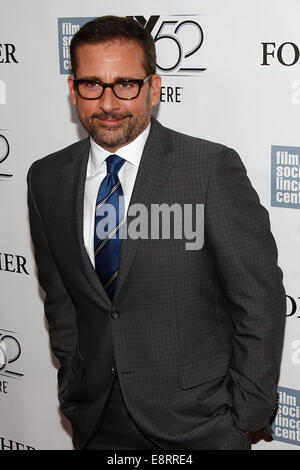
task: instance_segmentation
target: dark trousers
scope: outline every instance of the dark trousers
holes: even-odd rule
[[[123,399],[118,379],[116,376],[110,394],[102,414],[98,428],[92,438],[85,447],[85,450],[143,450],[160,449],[144,436],[135,424],[130,416]]]

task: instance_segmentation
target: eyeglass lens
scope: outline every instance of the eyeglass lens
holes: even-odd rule
[[[116,96],[127,99],[136,97],[139,91],[139,87],[138,83],[129,81],[125,81],[123,82],[118,82],[112,85],[113,90]],[[101,96],[103,92],[104,87],[98,82],[88,81],[80,82],[79,80],[78,86],[78,90],[81,96],[88,98],[97,98]]]

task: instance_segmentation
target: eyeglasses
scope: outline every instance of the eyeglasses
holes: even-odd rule
[[[81,98],[89,100],[94,100],[98,99],[103,95],[105,88],[111,88],[115,96],[120,99],[125,100],[131,100],[137,98],[143,85],[148,82],[152,74],[151,74],[143,79],[123,79],[117,80],[113,83],[104,83],[99,80],[95,79],[75,79],[74,82],[75,88]]]

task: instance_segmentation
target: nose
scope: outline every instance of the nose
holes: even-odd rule
[[[108,113],[115,109],[119,108],[119,102],[118,98],[114,95],[113,91],[111,88],[107,87],[108,88],[105,88],[103,93],[100,99],[99,100],[99,105],[102,109],[104,112]]]

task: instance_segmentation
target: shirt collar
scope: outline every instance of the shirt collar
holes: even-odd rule
[[[151,123],[149,123],[145,130],[133,141],[120,149],[115,153],[130,163],[134,165],[139,166],[140,161],[150,130]],[[111,153],[104,149],[100,146],[90,137],[90,142],[91,146],[89,162],[88,175],[86,175],[91,177],[98,173],[102,169],[101,167],[106,159]]]

